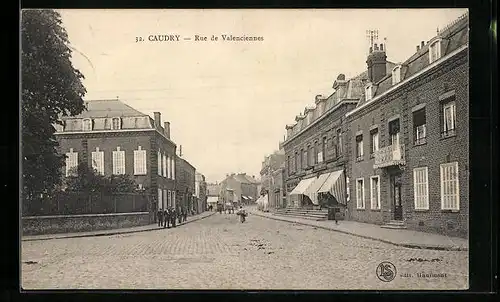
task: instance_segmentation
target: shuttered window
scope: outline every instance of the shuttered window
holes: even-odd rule
[[[414,203],[415,209],[420,210],[425,210],[429,209],[428,186],[428,167],[421,167],[413,169],[414,183]]]
[[[104,152],[99,150],[99,149],[97,146],[95,151],[91,153],[92,161],[92,168],[97,171],[98,174],[104,175]]]
[[[66,177],[74,175],[73,176],[77,174],[78,158],[78,154],[77,152],[73,152],[73,148],[70,148],[70,152],[68,153],[66,153]]]
[[[147,174],[146,157],[146,150],[143,150],[141,146],[138,146],[138,150],[134,150],[134,175],[145,175]]]
[[[364,209],[365,207],[365,200],[364,183],[364,179],[362,178],[356,180],[356,192],[357,208],[360,209]]]
[[[459,210],[459,190],[458,167],[458,162],[440,164],[441,195],[441,209],[446,210]]]
[[[172,179],[175,179],[176,178],[175,167],[175,158],[172,158]]]
[[[113,160],[113,174],[116,175],[121,175],[125,174],[125,151],[119,149],[121,148],[117,146],[117,150],[112,152]]]
[[[171,167],[171,157],[169,156],[167,156],[167,178],[170,178],[168,179],[172,178]]]
[[[158,189],[158,209],[164,209],[163,202],[163,196],[162,192],[163,193],[162,189]]]

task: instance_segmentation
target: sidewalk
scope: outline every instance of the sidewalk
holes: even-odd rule
[[[94,231],[86,232],[70,233],[52,234],[42,235],[22,236],[21,240],[24,241],[51,240],[49,239],[79,238],[80,237],[110,236],[111,235],[133,233],[158,230],[162,230],[164,227],[159,227],[156,222],[155,224],[153,224],[142,226],[126,228],[113,229]],[[177,224],[177,226],[181,226],[188,223],[200,220],[215,214],[215,212],[211,212],[207,211],[200,214],[188,217],[186,221],[180,224]]]
[[[435,234],[403,229],[385,229],[377,225],[352,221],[346,221],[340,220],[337,226],[334,221],[316,221],[299,218],[276,215],[272,213],[261,212],[256,209],[248,209],[248,212],[254,215],[271,219],[306,225],[339,232],[364,238],[371,239],[399,246],[411,248],[457,251],[468,251],[468,240],[463,238],[451,237]]]

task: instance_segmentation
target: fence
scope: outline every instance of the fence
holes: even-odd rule
[[[119,193],[107,194],[103,193],[71,192],[58,192],[57,194],[28,202],[23,202],[23,216],[61,215],[90,214],[118,213],[139,212],[148,212],[150,207],[149,205],[150,195],[143,193]]]

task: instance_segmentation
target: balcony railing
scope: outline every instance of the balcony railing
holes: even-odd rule
[[[375,152],[375,156],[374,169],[378,168],[382,168],[392,166],[400,166],[405,165],[405,149],[403,144],[398,145],[392,145],[382,148]]]

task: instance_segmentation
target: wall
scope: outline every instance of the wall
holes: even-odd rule
[[[29,235],[52,234],[59,233],[67,233],[93,231],[99,230],[123,228],[146,225],[152,223],[152,218],[148,212],[140,212],[138,213],[101,214],[91,215],[73,215],[49,216],[27,217],[22,217],[22,235]]]

